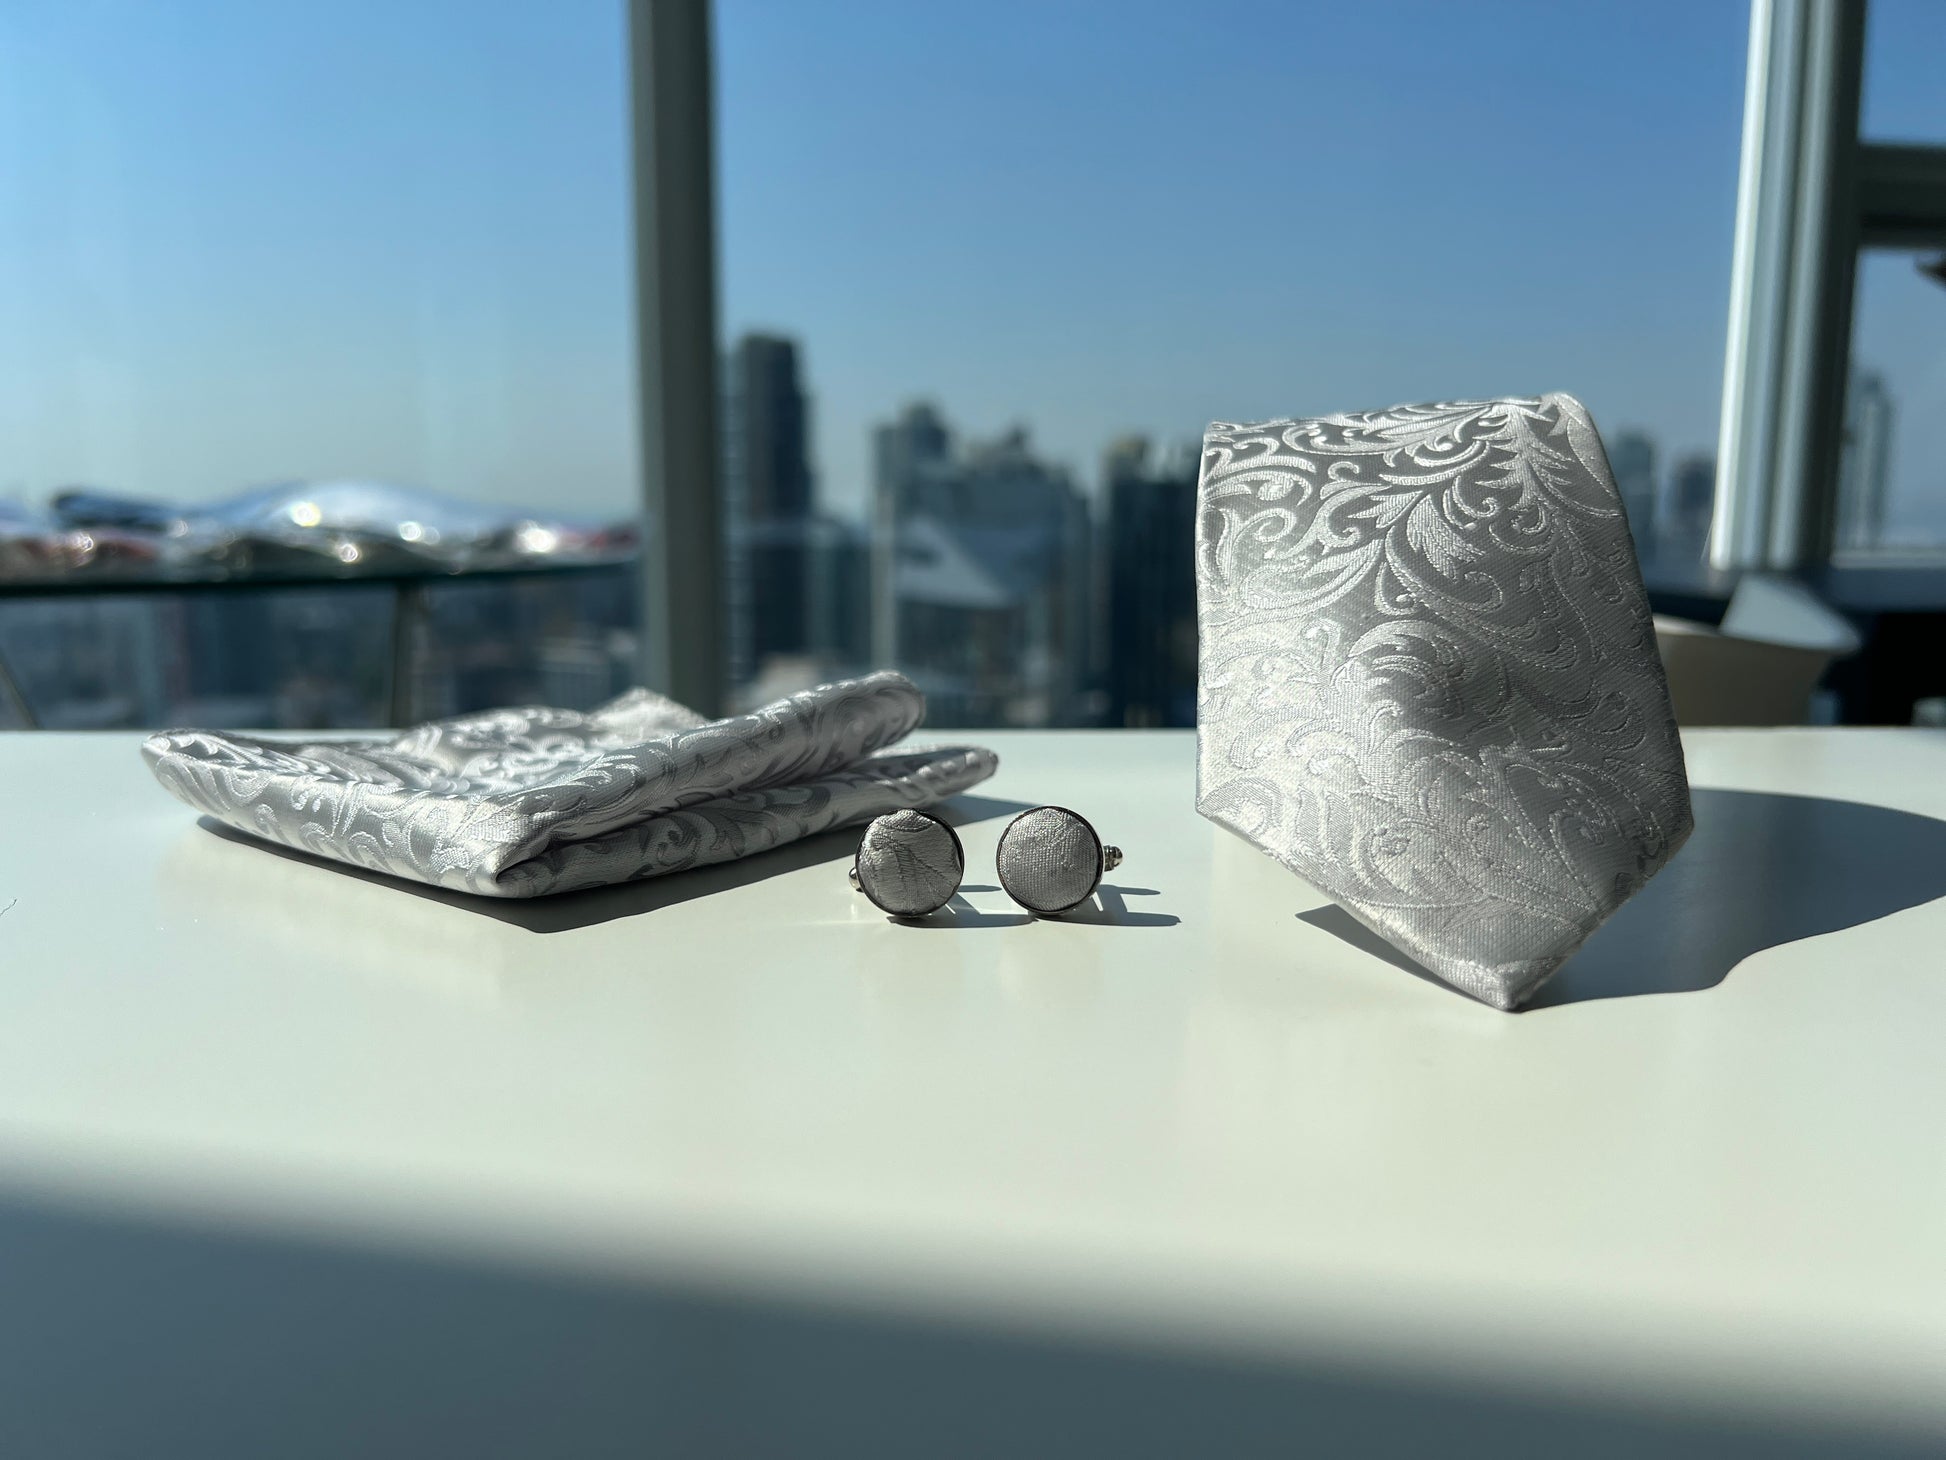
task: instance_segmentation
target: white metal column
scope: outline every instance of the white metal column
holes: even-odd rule
[[[1710,563],[1718,569],[1796,569],[1821,559],[1827,551],[1840,440],[1858,226],[1855,172],[1864,0],[1753,0],[1744,123]]]

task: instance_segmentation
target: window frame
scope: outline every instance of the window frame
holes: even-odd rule
[[[1817,571],[1834,566],[1872,571],[1874,553],[1839,552],[1836,536],[1846,393],[1850,375],[1855,279],[1865,249],[1946,247],[1946,146],[1865,141],[1860,132],[1868,0],[1753,0],[1715,503],[1708,558],[1712,570]]]
[[[719,463],[714,81],[711,0],[629,0],[629,30],[636,267],[640,457],[645,522],[640,563],[642,681],[706,716],[723,713],[727,678],[723,567],[724,526]]]

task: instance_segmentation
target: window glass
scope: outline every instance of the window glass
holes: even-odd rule
[[[1860,255],[1854,305],[1854,326],[1840,471],[1836,544],[1840,553],[1934,553],[1946,548],[1946,459],[1925,448],[1929,428],[1946,419],[1946,261],[1939,252],[1872,250]]]
[[[746,698],[867,662],[896,663],[929,690],[936,723],[1183,724],[1194,716],[1189,505],[1206,422],[1377,407],[1397,402],[1569,390],[1589,404],[1611,447],[1645,555],[1681,576],[1701,557],[1713,481],[1746,44],[1742,7],[1628,0],[1573,5],[1100,0],[800,5],[789,0],[720,0],[718,38],[727,465],[732,490],[731,669]]]
[[[622,566],[584,572],[543,574],[507,580],[433,582],[406,606],[406,684],[395,720],[402,722],[458,714],[483,707],[534,704],[589,708],[637,683],[633,622],[636,588],[632,569]]]
[[[1946,88],[1941,79],[1942,57],[1946,57],[1946,7],[1937,0],[1872,0],[1867,11],[1866,51],[1861,102],[1861,136],[1878,141],[1946,143]]]
[[[393,633],[368,631],[368,603],[389,617],[396,594],[357,579],[622,557],[624,533],[583,554],[581,532],[637,513],[625,10],[611,0],[263,5],[241,0],[26,0],[0,8],[0,501],[0,643],[18,643],[31,619],[135,636],[184,675],[109,694],[78,658],[17,674],[46,722],[369,723],[391,700]],[[292,588],[265,595],[131,593],[118,584],[152,576],[345,578],[347,588]],[[23,599],[34,579],[100,582],[121,596],[113,609]],[[586,651],[607,655],[634,623],[629,597],[595,592],[622,616],[580,628]],[[291,641],[334,634],[341,650],[312,662]],[[427,702],[473,707],[471,691],[427,684]],[[531,617],[510,604],[500,618],[524,634]],[[202,629],[262,609],[255,625]],[[539,663],[538,645],[500,650]],[[218,639],[232,659],[204,657]]]
[[[349,583],[340,586],[145,594],[26,596],[0,599],[0,656],[41,729],[86,729],[169,725],[325,728],[384,724],[388,710],[392,593],[383,586]]]

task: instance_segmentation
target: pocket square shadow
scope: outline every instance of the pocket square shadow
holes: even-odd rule
[[[1698,788],[1692,792],[1696,826],[1689,841],[1671,862],[1592,936],[1537,994],[1528,1009],[1647,994],[1693,992],[1715,987],[1743,960],[1762,950],[1857,926],[1946,896],[1946,820],[1826,797]],[[1447,987],[1438,977],[1334,905],[1298,914],[1301,919],[1408,972]]]
[[[1003,815],[1014,816],[1033,808],[1031,803],[970,793],[961,793],[932,810],[950,825],[957,827],[992,819]]]

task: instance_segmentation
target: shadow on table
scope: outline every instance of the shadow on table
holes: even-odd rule
[[[1117,1339],[1056,1338],[1021,1323],[980,1325],[912,1303],[873,1310],[717,1289],[673,1278],[587,1278],[435,1251],[413,1254],[250,1231],[237,1216],[202,1225],[0,1193],[0,1452],[10,1456],[368,1457],[703,1456],[928,1457],[1055,1454],[1089,1460],[1195,1456],[1562,1457],[1591,1460],[1708,1456],[1716,1460],[1881,1460],[1937,1453],[1937,1444],[1869,1425],[1867,1405],[1825,1422],[1688,1402],[1662,1410],[1620,1398],[1608,1376],[1590,1371],[1585,1398],[1560,1385],[1495,1388],[1448,1373],[1373,1362],[1235,1356],[1208,1345],[1168,1350],[1118,1321]]]
[[[1098,887],[1094,900],[1062,916],[1064,921],[1088,925],[1139,927],[1163,927],[1179,925],[1181,920],[1175,914],[1132,910],[1125,899],[1132,897],[1153,897],[1161,895],[1156,889],[1103,883]]]
[[[998,888],[962,884],[944,908],[924,917],[889,919],[904,927],[933,930],[948,929],[956,930],[1000,928],[1020,926],[1032,921],[1029,915],[1017,909],[1001,912],[990,912],[974,907],[963,895],[968,892],[998,892]]]
[[[388,886],[406,894],[473,912],[538,933],[558,933],[646,913],[816,865],[846,861],[856,852],[860,827],[839,828],[739,860],[612,886],[532,898],[494,898],[436,887],[312,855],[243,834],[210,816],[201,816],[197,824],[221,838],[338,875]],[[950,824],[961,826],[1030,809],[1026,803],[977,795],[960,795],[946,803],[941,814]]]
[[[1132,927],[1161,927],[1178,925],[1181,919],[1173,914],[1130,910],[1125,898],[1132,896],[1159,896],[1156,889],[1103,884],[1088,902],[1058,917],[1058,921],[1075,924]],[[989,894],[1002,892],[1000,888],[984,884],[964,884],[943,909],[924,917],[892,919],[904,926],[923,929],[974,929],[1022,926],[1036,919],[1012,904],[1008,911],[990,912],[975,907],[965,899],[966,893]]]
[[[1946,821],[1851,801],[1763,792],[1696,788],[1692,794],[1697,828],[1678,855],[1576,953],[1537,995],[1531,1009],[1616,997],[1705,990],[1719,984],[1739,962],[1764,949],[1855,926],[1946,896]],[[1300,914],[1300,918],[1412,974],[1445,986],[1436,976],[1333,905]]]
[[[969,794],[962,794],[952,798],[936,809],[941,818],[953,826],[957,827],[1006,816],[1011,817],[1034,808],[1029,803],[1008,799]]]
[[[1450,993],[1455,991],[1435,974],[1380,935],[1360,922],[1339,905],[1333,903],[1299,913],[1298,919],[1328,933],[1351,946],[1400,970]]]

